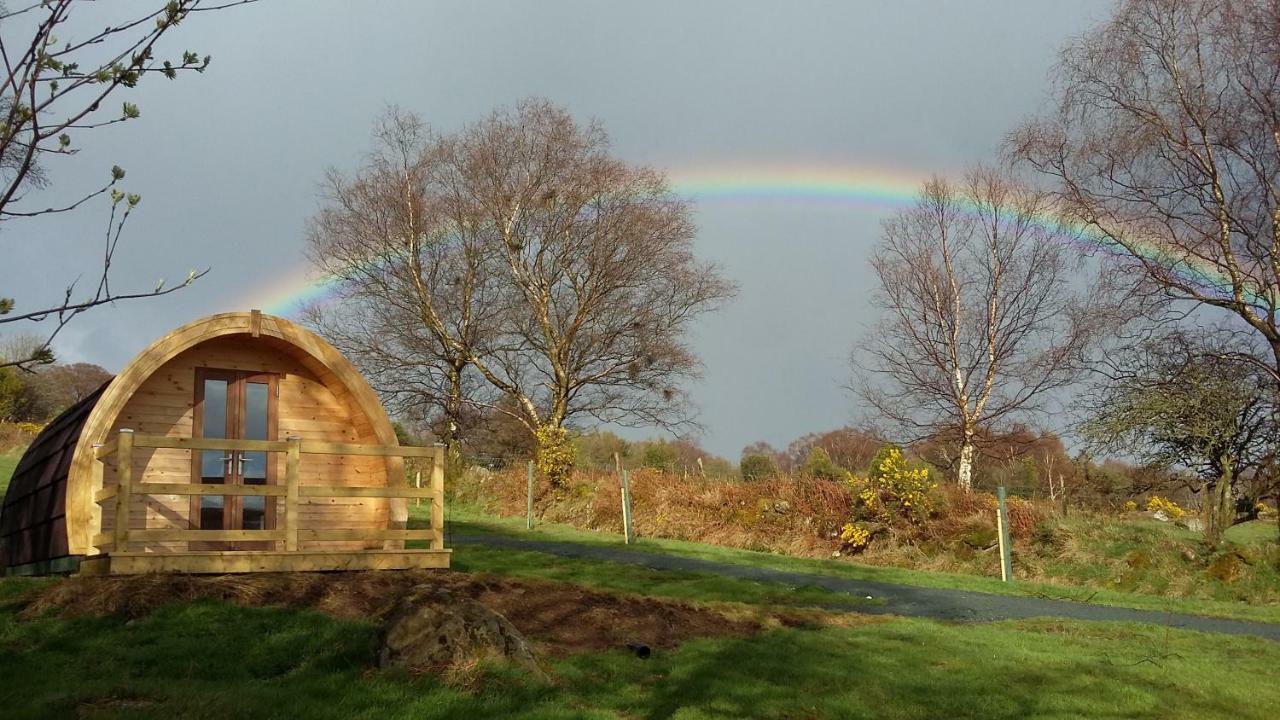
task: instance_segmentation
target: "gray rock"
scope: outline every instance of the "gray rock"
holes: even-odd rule
[[[439,670],[479,658],[491,657],[504,658],[540,677],[545,677],[537,664],[527,640],[506,618],[472,599],[458,596],[445,590],[429,588],[422,588],[407,595],[385,616],[379,661],[382,666],[399,666],[422,670]]]

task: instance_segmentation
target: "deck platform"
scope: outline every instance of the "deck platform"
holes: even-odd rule
[[[110,553],[86,557],[80,562],[80,575],[128,575],[165,572],[208,574],[263,572],[425,569],[449,568],[451,550],[447,549],[412,549],[404,550],[316,551],[223,551],[170,553],[140,552]]]

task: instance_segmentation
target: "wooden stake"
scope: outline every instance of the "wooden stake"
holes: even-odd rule
[[[533,527],[534,515],[533,505],[534,503],[534,462],[530,460],[527,466],[527,502],[526,525],[526,530],[531,531]]]
[[[629,471],[623,469],[622,474],[622,504],[624,528],[624,540],[626,544],[632,544],[634,540],[634,536],[632,522],[632,517],[631,498],[629,480]]]
[[[1001,571],[1002,581],[1007,583],[1013,581],[1011,553],[1011,541],[1009,530],[1006,500],[1006,489],[1000,485],[997,489],[998,506],[997,515],[997,523],[999,546],[1001,558]]]

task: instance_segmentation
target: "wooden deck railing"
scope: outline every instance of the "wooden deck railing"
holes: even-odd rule
[[[114,552],[127,552],[131,542],[270,541],[283,542],[288,553],[298,551],[299,541],[386,541],[429,540],[432,549],[443,549],[444,446],[420,447],[370,445],[306,440],[294,437],[281,441],[184,438],[138,434],[123,428],[115,440],[95,449],[97,459],[104,462],[114,456],[117,482],[96,491],[95,502],[108,504],[115,517],[112,532],[95,534],[92,544],[100,549],[110,545]],[[166,529],[130,529],[129,510],[133,495],[209,495],[284,498],[284,528],[268,530]],[[196,451],[285,452],[285,484],[243,485],[141,482],[135,475],[134,451],[139,448],[180,449]],[[430,498],[430,529],[300,529],[298,507],[300,499],[316,497],[403,498]],[[404,486],[366,487],[338,485],[300,485],[300,468],[302,455],[339,455],[432,458],[431,487],[421,488]]]

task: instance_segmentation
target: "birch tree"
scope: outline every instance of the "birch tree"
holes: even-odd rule
[[[694,228],[687,203],[671,192],[662,173],[613,158],[605,132],[596,124],[579,125],[568,113],[542,100],[529,100],[453,134],[434,136],[412,148],[396,147],[389,160],[377,159],[352,181],[334,184],[311,234],[312,258],[321,270],[339,279],[340,293],[365,300],[370,310],[397,314],[394,323],[412,322],[431,342],[418,359],[437,368],[451,363],[484,382],[480,401],[493,411],[509,413],[545,444],[556,441],[571,418],[683,428],[692,421],[682,384],[697,374],[698,362],[684,340],[692,323],[730,297],[735,290],[714,265],[698,260],[693,252]]]
[[[1083,353],[1098,334],[1083,285],[1074,282],[1074,254],[1065,244],[1066,230],[1047,220],[1050,210],[1046,196],[1018,184],[1007,172],[980,167],[968,173],[960,184],[937,178],[925,184],[914,205],[886,222],[871,262],[881,285],[872,302],[882,315],[853,357],[860,396],[870,409],[892,425],[905,441],[946,439],[958,447],[954,473],[960,488],[972,488],[974,459],[982,440],[1008,424],[1041,409],[1052,394],[1077,380]]]
[[[1271,0],[1125,0],[1111,19],[1066,47],[1055,78],[1056,105],[1018,129],[1009,139],[1013,153],[1053,181],[1057,206],[1088,231],[1118,269],[1125,272],[1148,299],[1207,312],[1210,324],[1226,316],[1253,336],[1242,345],[1265,342],[1267,353],[1238,352],[1235,358],[1255,364],[1280,384],[1280,4]]]

